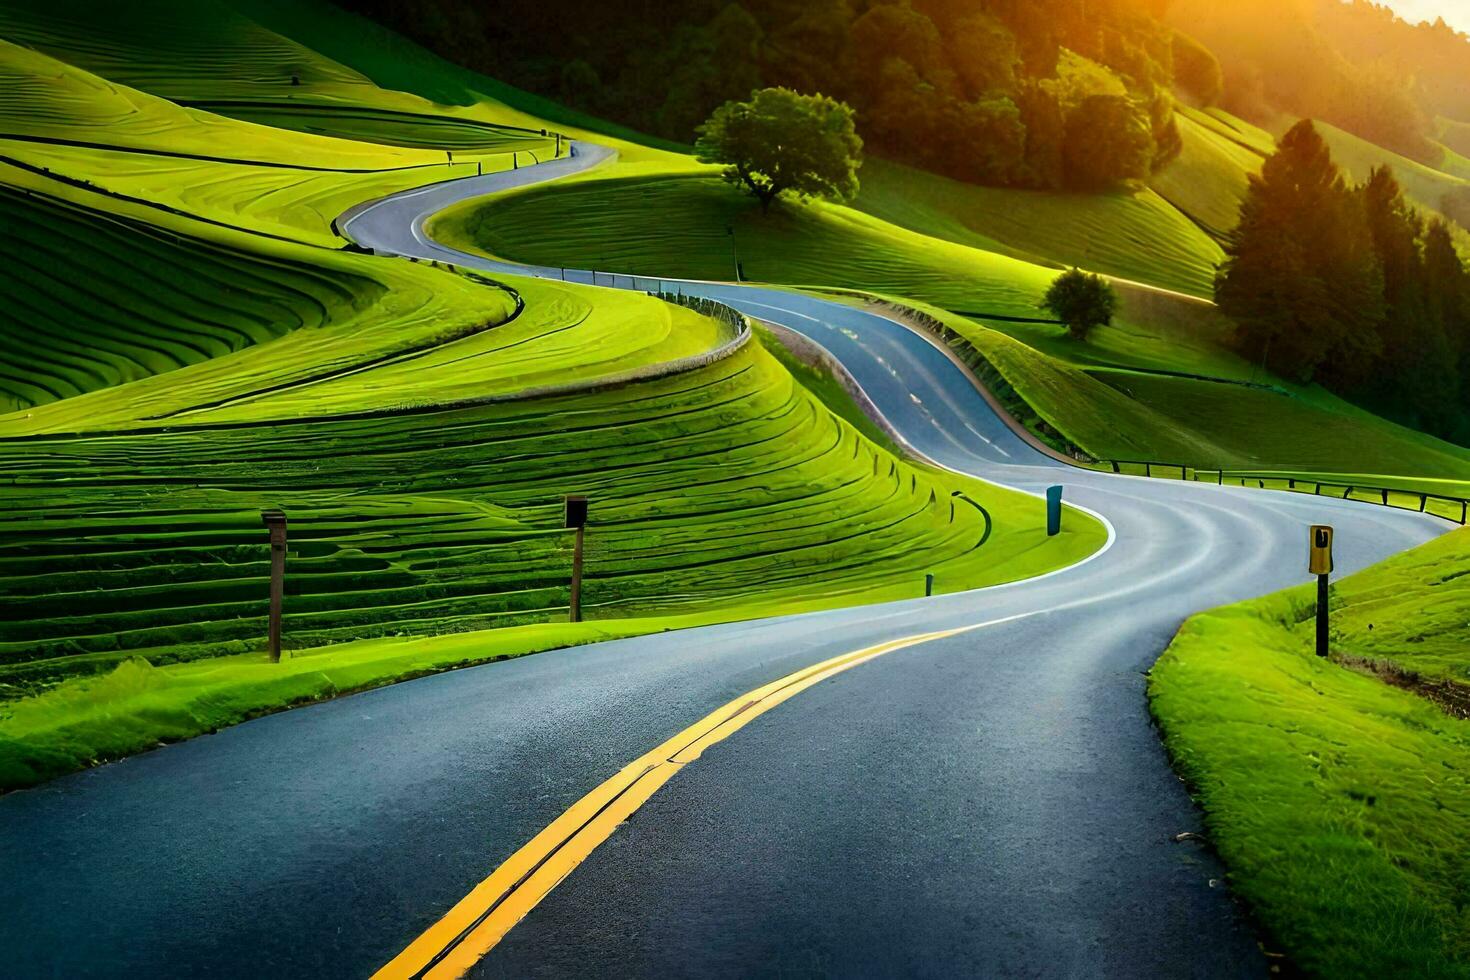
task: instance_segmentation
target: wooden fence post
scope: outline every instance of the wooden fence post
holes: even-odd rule
[[[281,627],[283,600],[283,584],[287,542],[286,537],[287,522],[285,513],[278,509],[261,511],[262,522],[268,527],[270,535],[270,577],[268,643],[271,662],[278,663],[281,658]]]

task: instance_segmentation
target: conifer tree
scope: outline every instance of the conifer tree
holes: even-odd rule
[[[1240,348],[1276,373],[1304,383],[1319,379],[1341,386],[1355,384],[1368,374],[1382,345],[1377,332],[1383,309],[1382,274],[1371,242],[1361,201],[1352,193],[1311,121],[1302,121],[1281,139],[1277,152],[1264,163],[1261,174],[1252,176],[1239,224],[1226,243],[1227,258],[1216,278],[1216,298],[1221,309],[1238,322]]]

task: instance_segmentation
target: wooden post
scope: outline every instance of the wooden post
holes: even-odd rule
[[[285,513],[277,509],[261,511],[262,522],[269,528],[271,554],[268,645],[271,662],[278,663],[281,658],[281,642],[284,573],[287,545],[287,521]]]
[[[586,496],[569,496],[564,497],[564,526],[575,531],[569,603],[569,622],[581,622],[581,592],[583,571],[584,532],[588,511],[588,502]]]

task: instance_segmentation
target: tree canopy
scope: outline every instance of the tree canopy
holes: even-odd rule
[[[1117,298],[1113,287],[1099,275],[1087,273],[1075,267],[1057,276],[1045,294],[1042,305],[1066,325],[1071,336],[1084,341],[1094,328],[1110,324],[1116,309]]]
[[[749,101],[730,101],[719,107],[700,128],[695,153],[701,162],[724,164],[723,178],[753,193],[765,210],[782,193],[847,201],[856,196],[859,188],[857,170],[861,162],[862,142],[855,130],[853,112],[847,105],[822,95],[803,95],[785,88],[769,88],[753,92]]]

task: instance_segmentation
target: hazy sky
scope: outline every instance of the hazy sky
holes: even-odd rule
[[[1414,22],[1427,20],[1432,22],[1436,17],[1443,17],[1447,23],[1461,31],[1470,32],[1470,0],[1384,0],[1388,5],[1396,10],[1404,19]]]

